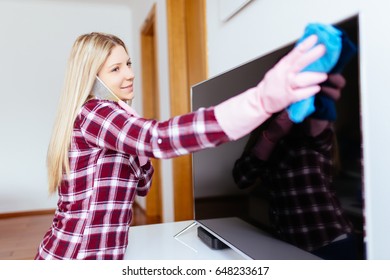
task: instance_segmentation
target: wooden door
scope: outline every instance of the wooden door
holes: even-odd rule
[[[167,12],[168,40],[170,75],[170,87],[171,115],[174,116],[186,113],[190,111],[190,90],[191,86],[207,78],[206,36],[205,9],[205,0],[167,0]],[[175,216],[176,221],[194,219],[193,212],[192,159],[190,155],[176,158],[173,161],[174,202]]]
[[[156,32],[156,8],[154,4],[141,29],[141,50],[142,76],[143,98],[143,113],[144,117],[158,120],[160,116],[159,107],[159,101],[158,78]],[[154,172],[151,190],[149,192],[146,198],[146,214],[148,223],[158,223],[162,221],[163,212],[162,214],[161,189],[161,174],[160,159],[151,159],[154,168]]]

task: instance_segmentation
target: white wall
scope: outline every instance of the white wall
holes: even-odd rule
[[[156,4],[159,80],[161,120],[170,117],[169,94],[169,77],[165,1],[93,0],[48,1],[42,0],[0,0],[0,33],[2,37],[0,45],[0,76],[2,87],[0,92],[2,105],[0,112],[0,144],[3,149],[0,159],[0,213],[4,213],[55,208],[57,197],[48,197],[45,161],[46,153],[60,93],[67,59],[72,45],[77,36],[87,32],[98,31],[113,33],[123,39],[128,47],[135,71],[135,90],[136,96],[133,105],[138,112],[142,113],[140,29],[154,3]],[[173,221],[173,204],[172,167],[171,160],[163,160],[162,168],[163,221]],[[145,201],[141,198],[139,202],[144,205]]]
[[[311,22],[334,23],[346,17],[358,13],[359,1],[351,0],[342,0],[344,1],[332,0],[327,1],[319,0],[253,0],[238,13],[229,20],[225,22],[220,19],[220,5],[223,5],[224,0],[207,0],[208,52],[209,74],[211,77],[219,74],[294,41],[301,36],[307,23]]]
[[[390,115],[388,108],[390,101],[389,67],[390,63],[390,37],[388,36],[390,24],[389,14],[390,8],[390,2],[383,0],[375,0],[373,1],[362,1],[360,32],[361,47],[360,51],[361,63],[361,79],[364,155],[364,181],[366,217],[366,231],[368,247],[368,258],[373,259],[390,259],[390,239],[390,220],[387,216],[390,212],[389,200],[390,196],[389,179],[390,170],[388,162],[390,155],[389,141],[390,137],[390,126],[388,122]]]
[[[56,205],[56,197],[48,197],[45,162],[46,152],[64,76],[65,66],[73,43],[77,36],[87,32],[100,31],[113,33],[121,37],[128,45],[133,35],[130,7],[118,4],[86,2],[46,1],[0,0],[0,75],[1,87],[0,94],[1,98],[0,123],[0,146],[2,150],[0,157],[0,213],[37,210],[42,209],[53,209]]]

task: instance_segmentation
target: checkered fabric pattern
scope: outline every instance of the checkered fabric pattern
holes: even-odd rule
[[[333,144],[333,129],[329,128],[316,137],[304,136],[298,124],[288,136],[282,139],[267,162],[256,159],[250,154],[243,155],[235,164],[233,171],[233,176],[239,188],[245,188],[255,183],[257,179],[261,177],[261,187],[267,191],[270,202],[270,220],[277,236],[305,250],[311,251],[331,243],[334,239],[343,234],[352,232],[352,224],[346,216],[337,197],[333,183],[333,158],[332,154]]]
[[[158,158],[171,158],[224,143],[229,140],[216,121],[213,108],[203,109],[162,122],[140,118],[128,114],[116,102],[94,99],[85,103],[75,121],[69,154],[70,166],[70,173],[64,175],[59,188],[59,199],[52,225],[45,235],[39,247],[36,259],[123,259],[128,242],[128,228],[132,218],[132,205],[136,195],[146,196],[151,184],[153,168],[149,162],[141,167],[137,156],[144,156]]]

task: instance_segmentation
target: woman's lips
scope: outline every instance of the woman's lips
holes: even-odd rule
[[[133,87],[132,83],[131,85],[125,86],[126,87],[121,87],[121,89],[126,89],[124,90],[128,89],[132,89]]]

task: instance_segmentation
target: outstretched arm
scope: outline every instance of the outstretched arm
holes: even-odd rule
[[[247,134],[257,127],[273,114],[282,110],[292,103],[312,96],[320,91],[320,83],[324,82],[328,77],[325,73],[300,71],[324,55],[326,48],[322,45],[313,46],[317,43],[317,37],[313,34],[297,46],[289,53],[285,56],[271,69],[266,74],[261,82],[255,87],[220,104],[215,107],[215,115],[224,132],[228,135],[230,139],[236,140]]]

